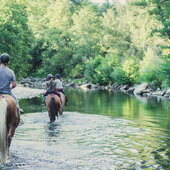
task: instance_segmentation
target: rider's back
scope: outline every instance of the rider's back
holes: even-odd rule
[[[62,89],[63,88],[62,81],[60,79],[56,79],[55,82],[57,90],[58,89]]]
[[[50,79],[50,81],[46,83],[47,89],[47,90],[51,91],[55,90],[55,84],[53,80],[54,79]]]
[[[10,90],[10,85],[11,81],[15,81],[15,76],[13,71],[7,67],[4,67],[0,66],[0,93],[8,93]]]

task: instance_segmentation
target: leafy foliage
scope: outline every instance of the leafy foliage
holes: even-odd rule
[[[129,0],[126,4],[122,5],[113,0],[113,4],[106,3],[100,6],[92,3],[87,0],[64,0],[60,1],[52,0],[32,0],[28,1],[22,0],[1,0],[0,13],[0,53],[6,52],[11,55],[11,61],[9,66],[15,71],[18,77],[25,77],[31,75],[39,77],[45,76],[50,73],[54,74],[59,73],[68,79],[78,79],[79,82],[84,79],[93,83],[104,84],[110,84],[114,83],[129,84],[140,83],[146,81],[160,87],[166,88],[170,87],[169,76],[170,61],[169,60],[169,40],[170,36],[169,27],[169,22],[170,2],[166,1],[162,3],[158,0]]]
[[[27,23],[28,22],[27,18],[26,7],[23,3],[19,3],[18,1],[14,0],[11,1],[9,0],[5,1],[1,1],[0,12],[0,43],[1,41],[0,49],[0,53],[5,53],[3,52],[9,53],[11,60],[10,65],[12,69],[16,72],[17,76],[22,77],[20,76],[25,76],[28,74],[32,57],[29,53],[31,47],[31,43],[34,39],[34,37]]]

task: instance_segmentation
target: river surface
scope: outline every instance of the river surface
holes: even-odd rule
[[[21,116],[25,124],[18,127],[12,142],[10,150],[11,156],[11,163],[5,166],[0,163],[0,169],[39,169],[62,170],[103,170],[126,169],[130,170],[151,169],[170,169],[170,101],[162,100],[156,98],[148,99],[136,97],[114,92],[104,91],[88,91],[84,92],[78,89],[74,90],[70,89],[66,91],[69,101],[69,106],[65,107],[63,116],[59,117],[53,124],[49,124],[49,119],[41,97],[37,97],[32,99],[24,99],[20,100],[20,106],[24,109],[25,114]]]

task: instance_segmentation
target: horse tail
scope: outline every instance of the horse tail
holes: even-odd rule
[[[2,153],[2,157],[6,156],[5,155],[6,147],[6,129],[7,131],[6,126],[6,121],[7,107],[7,103],[5,99],[6,98],[1,98],[0,101],[0,152]]]
[[[55,115],[56,112],[55,105],[55,99],[56,98],[52,97],[50,103],[50,122],[54,122],[55,120],[56,113]]]

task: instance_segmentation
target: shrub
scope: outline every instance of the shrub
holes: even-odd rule
[[[128,83],[135,83],[137,81],[138,75],[138,66],[135,61],[136,60],[134,60],[130,58],[126,59],[126,61],[122,64],[122,68],[126,76],[129,81]]]
[[[108,83],[112,80],[111,76],[112,70],[113,72],[113,67],[117,65],[118,61],[118,59],[117,55],[111,55],[113,56],[108,55],[105,57],[103,57],[99,55],[95,59],[91,59],[86,62],[85,78],[93,83],[97,83],[103,85],[110,84]]]
[[[120,84],[131,84],[131,83],[125,73],[121,67],[120,65],[119,67],[115,67],[113,72],[112,72],[110,76],[111,76],[111,78],[112,82],[116,82]]]
[[[162,82],[162,88],[169,88],[170,86],[170,59],[165,59],[167,60],[164,60],[162,64],[160,66],[160,74],[159,74],[161,78]]]
[[[145,57],[143,59],[140,63],[140,70],[139,68],[140,76],[140,81],[143,82],[147,82],[152,84],[158,87],[162,86],[161,85],[160,67],[160,65],[161,61],[162,62],[160,58],[155,54],[154,53],[152,49],[148,49],[146,53],[145,52]]]

